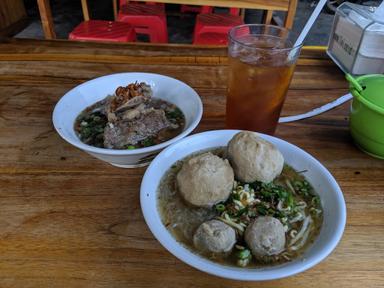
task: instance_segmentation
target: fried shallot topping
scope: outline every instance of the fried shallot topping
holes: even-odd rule
[[[134,82],[136,83],[132,83],[125,87],[121,86],[116,89],[115,94],[116,95],[113,99],[110,106],[111,112],[114,112],[116,109],[129,100],[135,97],[143,95],[143,87],[146,83],[140,83]]]

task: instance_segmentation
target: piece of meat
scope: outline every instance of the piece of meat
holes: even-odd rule
[[[145,103],[149,101],[151,99],[148,97],[142,96],[138,96],[129,100],[120,106],[115,110],[116,113],[127,110],[127,109],[131,109],[137,106]]]
[[[114,95],[107,98],[107,102],[105,106],[105,113],[107,116],[109,122],[114,123],[119,120],[119,114],[129,109],[135,108],[137,106],[144,103],[148,103],[152,95],[152,91],[150,86],[145,83],[132,83],[125,87],[121,86],[117,88]]]
[[[125,119],[124,115],[131,110],[133,110],[140,107],[141,111],[146,104],[150,102],[150,98],[143,96],[138,96],[129,100],[125,103],[123,104],[114,111],[111,110],[111,103],[113,102],[109,102],[106,106],[108,121],[113,123],[119,120],[120,119]],[[134,118],[138,116],[139,115],[134,112],[136,116],[132,118]]]
[[[125,121],[132,120],[139,117],[144,111],[144,114],[147,109],[148,111],[148,108],[146,108],[146,104],[142,103],[136,107],[125,111],[119,115],[120,119]]]
[[[163,110],[149,109],[143,111],[139,117],[133,120],[127,121],[119,121],[114,124],[108,124],[104,131],[104,147],[112,149],[124,149],[128,145],[135,145],[139,142],[147,138],[156,136],[159,131],[170,126],[171,124],[166,117]]]

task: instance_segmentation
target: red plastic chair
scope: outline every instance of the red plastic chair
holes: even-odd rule
[[[130,24],[126,23],[110,21],[96,20],[91,20],[80,23],[69,35],[69,39],[72,40],[98,41],[123,42],[134,42],[136,39],[136,34],[133,28]]]
[[[245,24],[241,16],[239,16],[240,9],[236,8],[230,8],[230,14],[214,14],[210,13],[197,15],[196,20],[194,35],[193,44],[198,45],[228,45],[228,33],[231,28],[238,25]]]
[[[122,0],[120,3],[120,8],[117,19],[119,21],[128,23],[134,27],[136,33],[148,35],[151,43],[168,43],[167,20],[166,21],[165,6],[163,5],[157,5],[157,3],[136,3],[130,2],[126,5],[121,5]]]
[[[125,42],[134,42],[136,38],[135,32],[132,26],[126,23],[120,23],[112,21],[94,20],[90,20],[88,5],[87,0],[81,0],[83,15],[85,21],[79,24],[69,35],[70,40],[100,41]]]
[[[186,13],[190,12],[195,13],[212,13],[213,11],[213,7],[211,6],[207,6],[189,5],[181,5],[180,13]]]

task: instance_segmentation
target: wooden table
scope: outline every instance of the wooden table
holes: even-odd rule
[[[66,91],[87,80],[105,74],[126,71],[140,71],[160,73],[178,78],[195,88],[204,101],[204,115],[198,131],[224,128],[227,61],[225,48],[192,48],[188,46],[163,46],[77,43],[56,41],[46,42],[13,40],[0,45],[0,269],[0,287],[282,287],[382,287],[384,280],[384,162],[361,153],[353,143],[348,130],[348,104],[314,118],[279,126],[276,135],[303,148],[322,162],[336,178],[344,193],[348,209],[347,224],[343,238],[335,251],[324,261],[308,271],[286,279],[262,283],[240,282],[217,278],[194,269],[175,258],[156,241],[145,224],[139,205],[139,187],[144,169],[118,169],[100,161],[73,147],[60,138],[52,127],[51,116],[55,104]],[[334,99],[347,92],[347,84],[339,70],[325,55],[324,51],[303,49],[284,109],[283,115],[301,113]]]

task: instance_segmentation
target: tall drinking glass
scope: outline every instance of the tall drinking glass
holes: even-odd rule
[[[300,53],[301,45],[293,47],[292,35],[289,30],[281,27],[270,25],[266,25],[250,24],[233,27],[229,34],[229,76],[228,91],[226,109],[226,127],[230,128],[256,131],[269,134],[274,134],[280,114],[292,77],[297,59]]]

